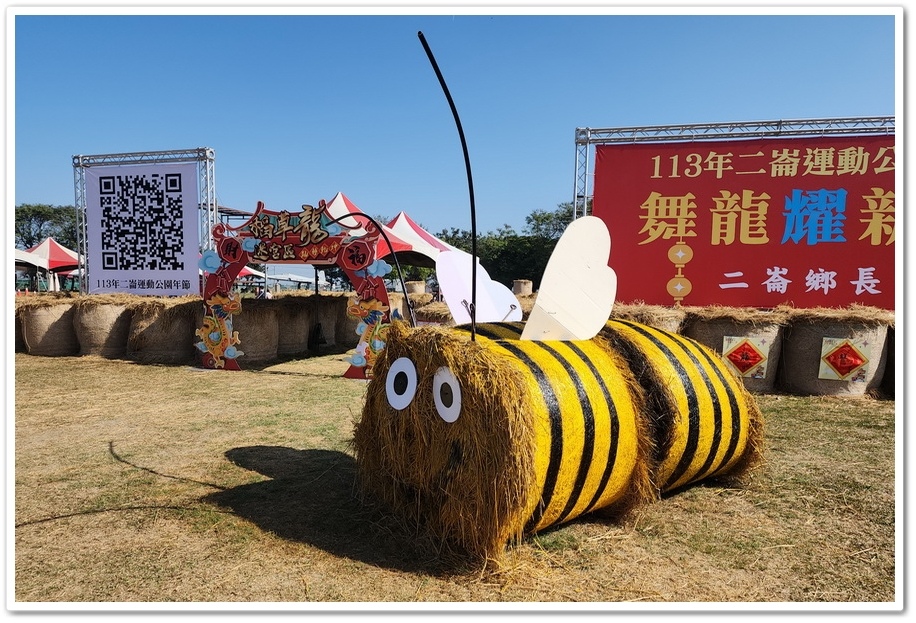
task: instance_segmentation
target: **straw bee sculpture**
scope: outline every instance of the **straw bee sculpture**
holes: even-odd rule
[[[616,273],[607,265],[611,237],[603,221],[590,215],[574,220],[558,242],[547,265],[534,309],[525,324],[471,318],[470,326],[414,328],[396,320],[388,329],[386,345],[375,362],[361,418],[353,431],[357,468],[363,487],[403,517],[424,527],[445,546],[484,560],[499,558],[507,544],[593,511],[619,517],[661,495],[702,480],[743,481],[760,462],[763,425],[760,411],[742,383],[713,351],[686,337],[637,323],[609,318],[616,289]],[[418,34],[452,109],[464,151],[471,199],[472,235],[475,231],[473,187],[466,143],[454,103],[423,33]],[[458,302],[477,310],[475,258],[471,259],[471,293],[449,294],[438,268],[436,273],[450,309],[458,309]],[[491,303],[502,299],[499,289],[483,284]]]
[[[411,327],[399,322],[390,327],[387,345],[376,365],[376,376],[368,383],[366,403],[354,437],[358,470],[364,488],[408,520],[423,526],[449,548],[482,559],[498,559],[508,543],[593,511],[617,518],[663,494],[706,479],[740,484],[761,460],[762,419],[757,406],[741,382],[712,350],[686,337],[633,322],[611,319],[596,337],[590,340],[538,341],[520,339],[523,323],[485,323],[477,326],[477,340],[471,341],[468,328]]]

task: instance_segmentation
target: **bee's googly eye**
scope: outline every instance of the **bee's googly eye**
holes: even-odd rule
[[[385,385],[388,402],[395,410],[401,410],[407,407],[414,398],[417,387],[417,373],[415,365],[409,358],[401,357],[394,361],[387,374]]]
[[[459,381],[452,372],[446,367],[440,367],[435,373],[433,381],[433,396],[436,408],[438,413],[443,420],[450,423],[456,421],[460,415],[461,407],[461,391]]]

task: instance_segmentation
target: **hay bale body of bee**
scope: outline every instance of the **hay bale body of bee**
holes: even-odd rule
[[[631,510],[677,488],[706,479],[743,484],[761,463],[763,422],[752,396],[713,351],[688,338],[629,321],[609,321],[603,333],[591,340],[539,342],[519,339],[524,323],[486,323],[477,325],[473,340],[468,326],[407,328],[403,323],[394,323],[367,389],[366,403],[353,437],[362,490],[379,498],[399,514],[426,527],[439,541],[482,559],[499,558],[506,544],[593,511],[621,519]]]
[[[368,384],[366,404],[353,438],[363,490],[380,498],[398,513],[423,525],[443,543],[480,558],[498,558],[507,543],[597,509],[620,514],[655,495],[649,481],[648,458],[651,453],[639,416],[641,394],[622,362],[597,343],[540,343],[484,337],[472,342],[467,332],[436,327],[409,328],[396,322],[389,331],[387,345],[375,366],[376,377]],[[410,401],[398,402],[406,393],[413,396]]]
[[[706,479],[737,484],[746,483],[763,461],[763,417],[754,399],[738,377],[713,350],[690,338],[631,321],[610,319],[601,333],[611,342],[612,348],[622,353],[632,371],[639,379],[648,397],[645,417],[651,429],[655,448],[653,481],[660,492],[669,492]]]

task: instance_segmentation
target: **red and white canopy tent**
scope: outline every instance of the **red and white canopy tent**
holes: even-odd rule
[[[17,250],[15,261],[18,266],[34,266],[43,270],[47,275],[47,286],[49,290],[55,291],[60,289],[59,277],[66,277],[77,273],[80,262],[80,256],[75,252],[63,246],[50,236],[40,243],[25,251]]]
[[[387,224],[379,223],[383,233],[379,240],[375,258],[382,259],[396,253],[400,264],[431,268],[435,268],[435,259],[441,251],[454,250],[452,246],[440,240],[421,227],[403,211]],[[358,207],[342,192],[338,192],[326,206],[326,214],[343,226],[351,228],[351,235],[358,236],[366,233],[365,227],[370,221]]]
[[[77,269],[80,263],[80,259],[78,253],[67,248],[60,244],[54,238],[49,237],[37,245],[27,250],[27,252],[47,263],[47,269],[52,272],[65,272]]]
[[[384,229],[392,240],[393,250],[381,240],[378,247],[378,257],[383,258],[394,251],[397,255],[399,262],[410,265],[431,268],[435,268],[436,259],[440,252],[456,250],[453,246],[437,238],[422,228],[402,210],[394,219],[385,225]],[[406,245],[407,249],[400,249],[394,241],[395,239]]]

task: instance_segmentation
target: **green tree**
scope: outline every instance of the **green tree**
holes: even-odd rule
[[[559,204],[555,211],[537,210],[532,211],[530,215],[525,218],[526,222],[525,233],[532,236],[553,240],[559,239],[566,227],[573,219],[573,205],[571,202]]]
[[[14,234],[15,238],[14,243],[17,248],[28,249],[38,244],[48,237],[54,237],[59,243],[68,248],[76,250],[78,245],[77,230],[77,215],[76,208],[72,206],[55,206],[47,204],[21,204],[15,207]]]

